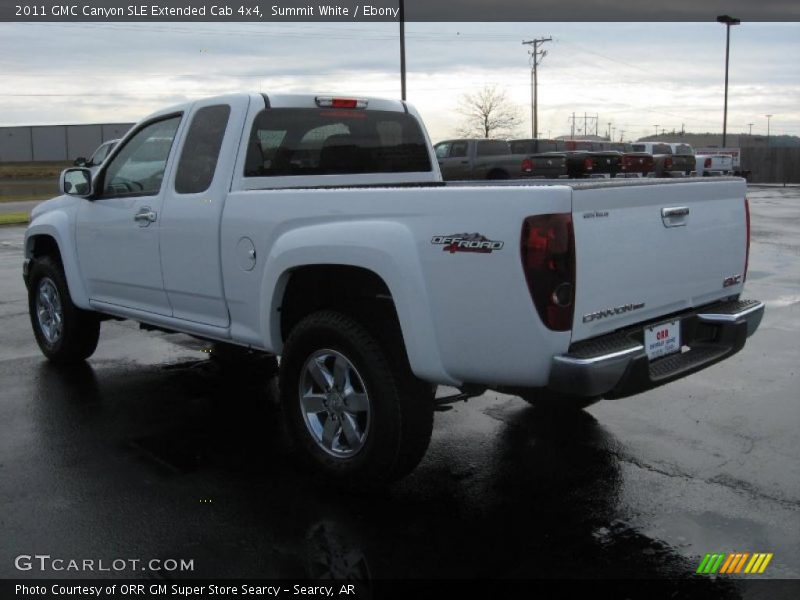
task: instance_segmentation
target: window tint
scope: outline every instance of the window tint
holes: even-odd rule
[[[206,191],[210,186],[213,179],[224,135],[226,130],[230,112],[230,105],[216,105],[200,108],[194,115],[184,143],[175,179],[175,191],[180,194],[199,193]]]
[[[154,195],[159,192],[170,150],[181,118],[177,116],[152,123],[144,127],[131,138],[109,164],[104,176],[103,196],[108,197],[137,195]]]
[[[690,155],[694,153],[690,145],[684,144],[677,144],[674,149],[674,153],[680,155]]]
[[[477,156],[495,156],[499,155],[510,154],[510,148],[508,142],[497,140],[480,140],[477,145]]]
[[[468,150],[468,141],[458,141],[453,143],[450,149],[449,157],[452,158],[466,157]]]
[[[632,147],[632,151],[637,152],[647,152],[646,146],[643,144],[633,144]]]
[[[652,154],[672,154],[672,150],[670,146],[662,143],[663,144],[654,144]]]
[[[448,152],[450,148],[450,143],[441,143],[435,146],[435,153],[438,158],[448,158]]]
[[[412,116],[400,112],[368,110],[298,109],[266,109],[256,117],[250,136],[244,174],[248,177],[301,175],[381,173],[431,171],[431,165],[426,143],[418,123]]]

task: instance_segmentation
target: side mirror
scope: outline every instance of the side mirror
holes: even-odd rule
[[[91,197],[93,193],[92,184],[92,174],[89,168],[70,168],[65,170],[61,173],[59,185],[60,189],[64,194],[86,198]]]
[[[75,166],[82,167],[87,165],[87,160],[86,158],[81,156],[76,158],[73,163]]]

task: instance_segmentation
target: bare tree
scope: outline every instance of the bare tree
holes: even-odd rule
[[[458,112],[465,118],[459,130],[459,135],[466,137],[498,137],[511,136],[520,124],[521,120],[518,107],[511,103],[504,90],[498,90],[496,86],[483,86],[483,89],[473,94],[466,93],[460,98]]]

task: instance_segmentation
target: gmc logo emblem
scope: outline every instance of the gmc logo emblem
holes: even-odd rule
[[[726,277],[723,281],[723,288],[725,288],[741,283],[742,279],[742,274]]]

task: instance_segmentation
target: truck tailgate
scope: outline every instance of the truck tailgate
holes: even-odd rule
[[[611,186],[602,184],[577,188],[573,191],[573,214],[576,254],[576,279],[573,341],[583,340],[627,326],[738,294],[742,289],[747,251],[745,205],[746,184],[742,179],[727,179],[720,181],[684,181],[665,183],[648,182],[636,185]]]

